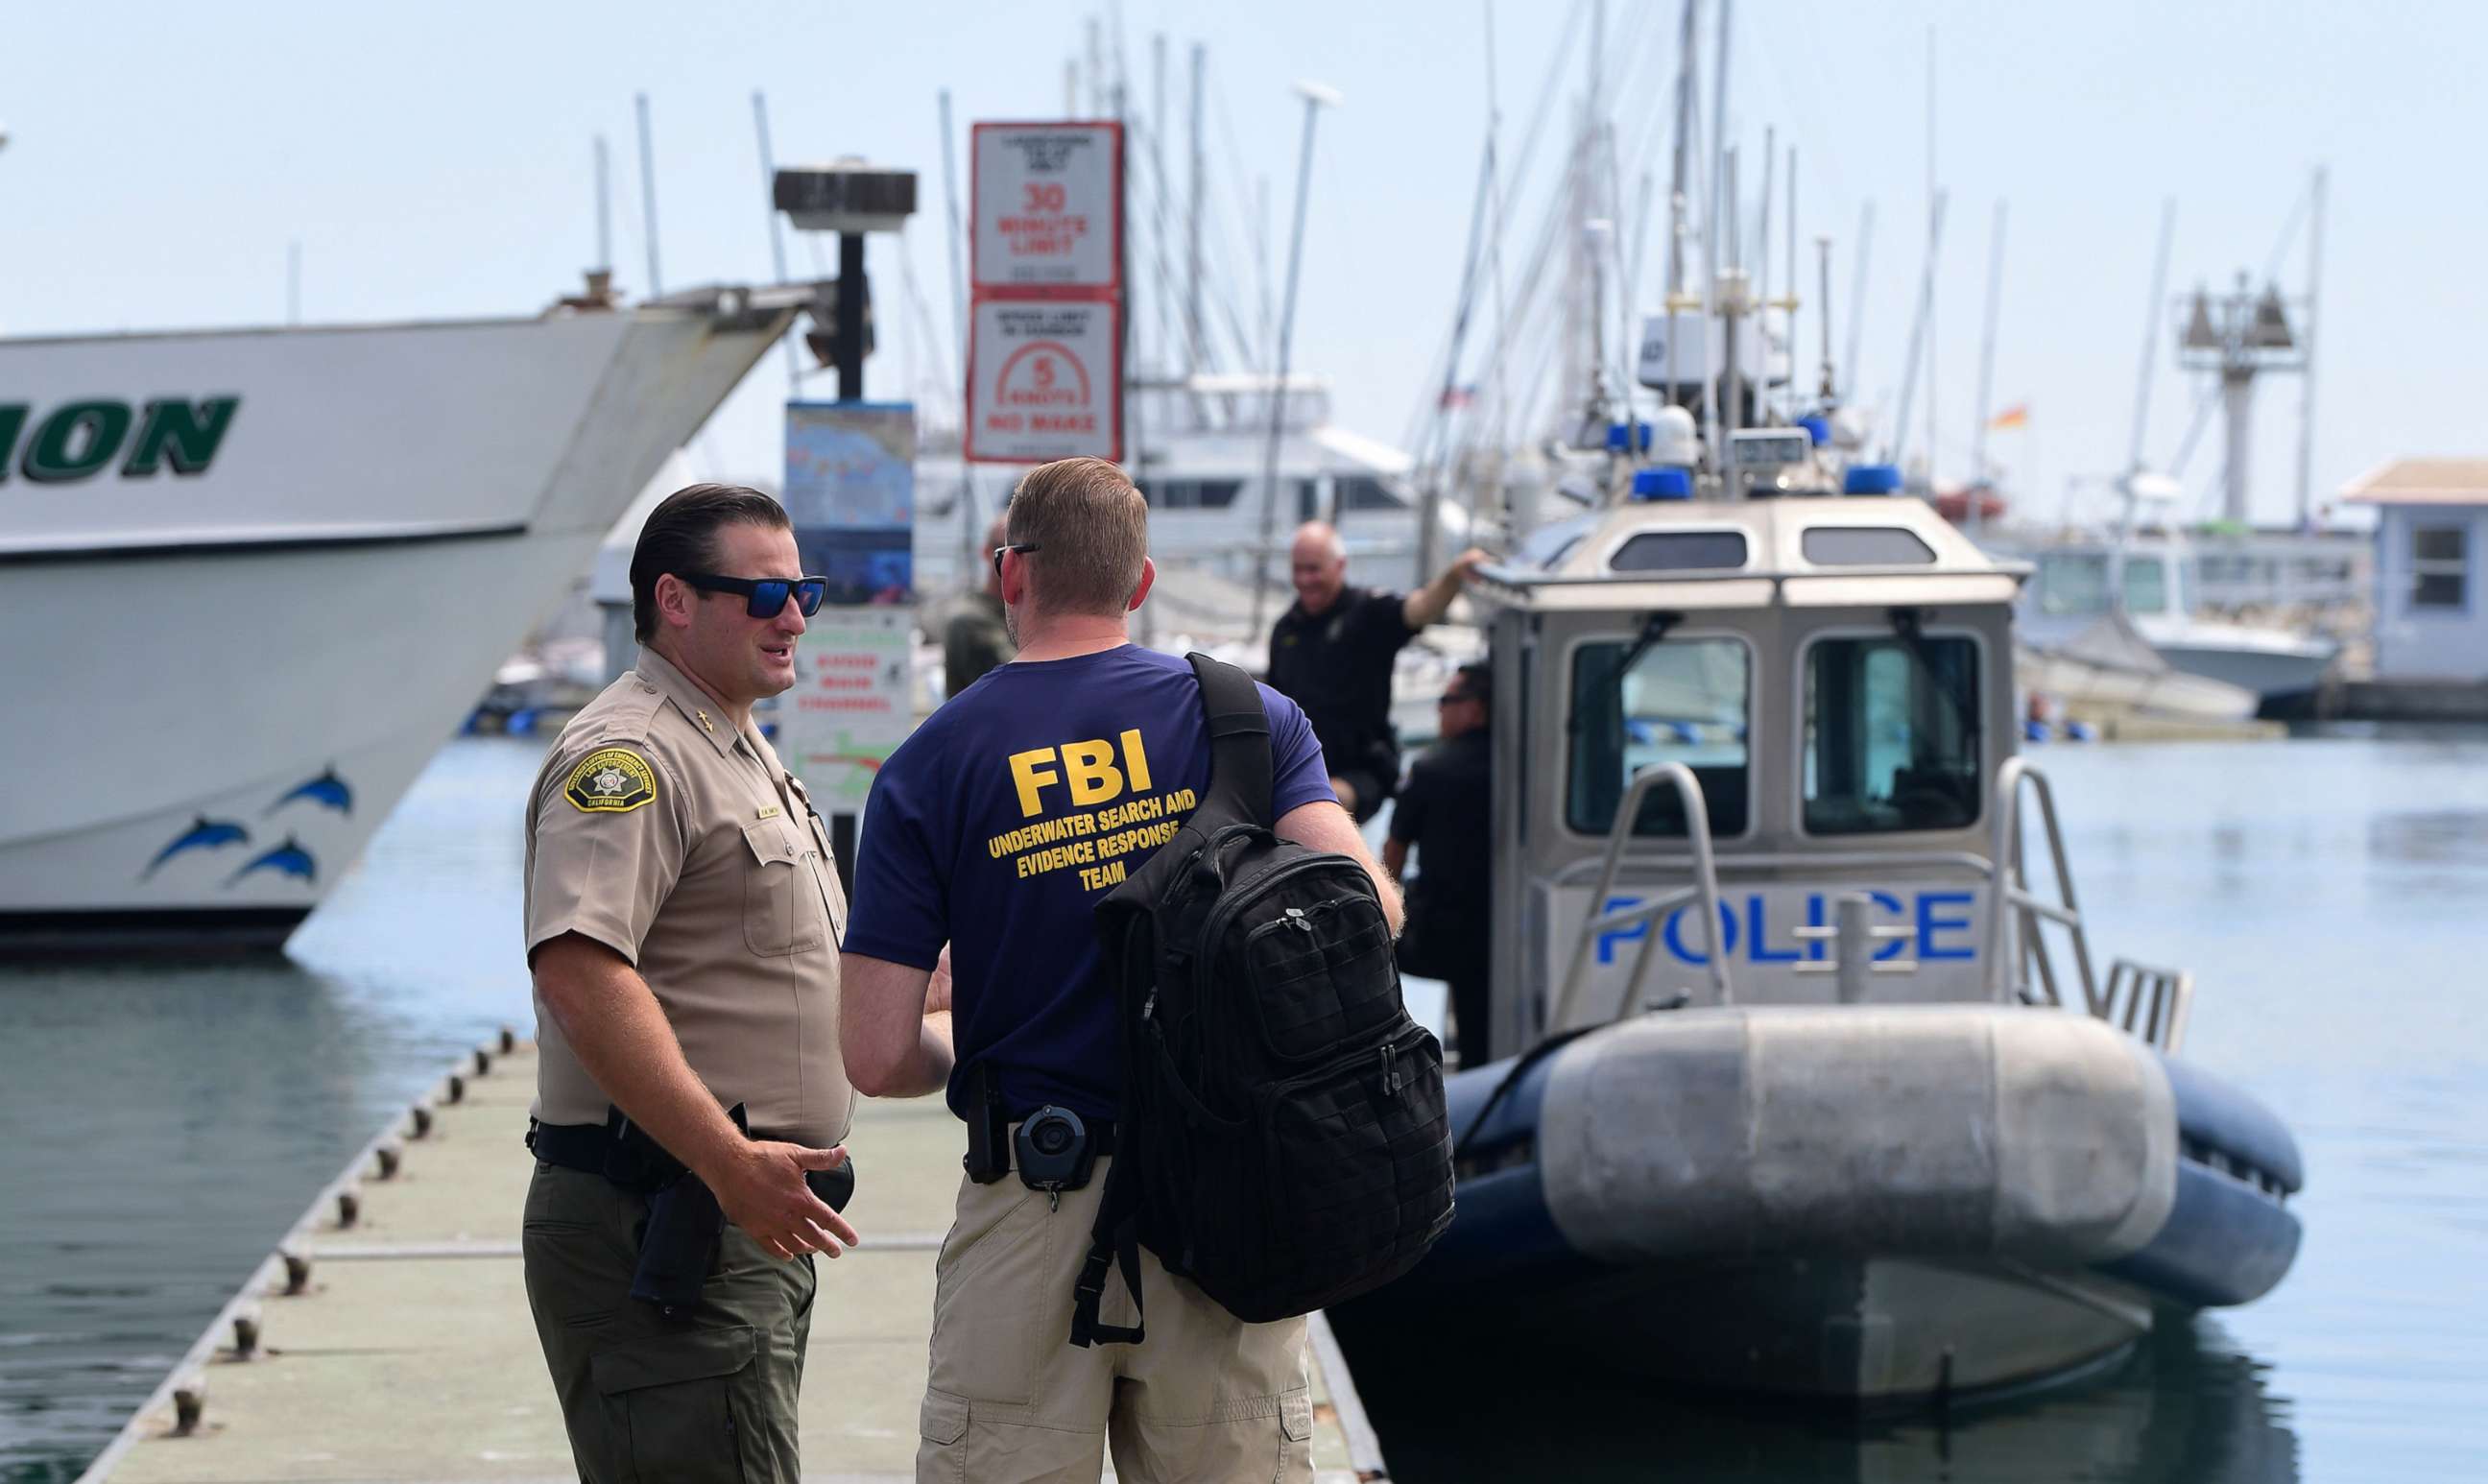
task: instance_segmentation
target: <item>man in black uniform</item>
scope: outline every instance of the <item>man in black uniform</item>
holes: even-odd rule
[[[1266,683],[1298,703],[1310,720],[1330,767],[1333,789],[1359,824],[1371,819],[1397,789],[1400,762],[1398,739],[1388,716],[1395,656],[1420,630],[1440,619],[1467,578],[1487,558],[1483,550],[1467,549],[1428,585],[1405,595],[1345,585],[1346,553],[1336,529],[1316,521],[1299,528],[1291,547],[1291,579],[1299,600],[1279,618],[1271,634]]]
[[[1487,1061],[1490,1010],[1487,974],[1491,902],[1491,668],[1482,663],[1461,667],[1437,700],[1441,739],[1418,757],[1398,799],[1381,861],[1396,882],[1401,878],[1413,843],[1423,870],[1406,895],[1406,927],[1400,949],[1402,971],[1448,981],[1460,1064],[1469,1068]]]

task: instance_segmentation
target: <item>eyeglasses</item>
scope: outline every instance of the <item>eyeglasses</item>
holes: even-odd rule
[[[1437,706],[1446,706],[1481,699],[1466,693],[1445,693],[1437,697]]]
[[[815,615],[825,600],[828,579],[818,576],[750,580],[702,573],[675,574],[687,585],[701,591],[735,593],[747,597],[747,614],[756,619],[777,618],[791,597],[805,617]]]
[[[1008,553],[1030,554],[1042,550],[1040,543],[1029,542],[1004,545],[994,548],[991,554],[992,564],[996,580],[1001,581],[1003,556]]]

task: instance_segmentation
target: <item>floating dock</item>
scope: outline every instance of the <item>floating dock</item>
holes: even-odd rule
[[[503,1033],[375,1139],[330,1185],[85,1473],[79,1484],[170,1481],[569,1481],[577,1475],[523,1289],[519,1226],[531,1163],[520,1146],[535,1083],[533,1047]],[[799,1425],[806,1479],[832,1484],[912,1480],[933,1302],[935,1260],[949,1219],[966,1132],[939,1099],[860,1102],[850,1142],[862,1177],[850,1214],[864,1243],[821,1268]],[[1314,1317],[1315,1463],[1320,1484],[1388,1477],[1326,1322]]]

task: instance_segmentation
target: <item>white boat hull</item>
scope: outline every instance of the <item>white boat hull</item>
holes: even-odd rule
[[[454,731],[501,661],[584,567],[608,525],[774,340],[785,318],[663,308],[548,321],[0,344],[0,404],[55,400],[67,385],[129,392],[196,385],[240,395],[242,404],[212,468],[182,481],[102,478],[23,500],[0,533],[0,629],[20,638],[11,665],[18,720],[0,746],[0,946],[41,949],[226,931],[260,940],[281,936],[345,873],[426,761]]]

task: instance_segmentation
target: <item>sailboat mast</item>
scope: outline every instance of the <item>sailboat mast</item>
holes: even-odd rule
[[[1991,262],[1982,343],[1978,399],[1970,483],[1974,486],[1988,483],[1987,442],[1992,405],[1992,386],[1996,330],[2000,302],[2000,277],[2004,254],[2007,213],[2006,203],[1999,198],[1995,206],[1992,230]],[[1969,513],[1970,525],[1978,523],[1975,496]]]
[[[2308,528],[2311,513],[2310,487],[2314,426],[2315,362],[2316,336],[2322,328],[2318,311],[2321,263],[2324,230],[2327,167],[2318,165],[2313,172],[2306,309],[2300,333],[2304,359],[2302,386],[2300,441],[2298,462],[2296,525],[2302,530]]]

